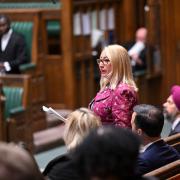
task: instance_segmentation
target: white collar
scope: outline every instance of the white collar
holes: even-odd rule
[[[6,51],[5,50],[10,39],[11,35],[13,31],[12,29],[9,29],[9,31],[3,35],[2,34],[1,43],[1,47],[2,51]]]
[[[140,149],[140,153],[141,153],[145,152],[148,147],[155,142],[153,142],[146,144],[146,145],[141,147]]]
[[[145,152],[148,147],[157,142],[163,140],[161,139],[162,138],[158,139],[145,145],[140,148],[140,153],[141,153]]]
[[[10,28],[8,32],[2,35],[2,39],[5,39],[11,36],[13,30]]]
[[[176,126],[177,126],[180,121],[180,117],[179,117],[175,119],[172,125],[172,130],[174,130]]]

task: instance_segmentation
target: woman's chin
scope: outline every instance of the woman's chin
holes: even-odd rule
[[[102,73],[101,72],[101,77],[105,78],[107,75],[108,74]]]
[[[109,79],[109,75],[107,74],[101,74],[102,79],[103,78],[105,78]]]

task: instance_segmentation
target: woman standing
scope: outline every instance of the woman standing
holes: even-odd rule
[[[102,52],[99,59],[97,59],[97,63],[98,63],[101,76],[100,83],[100,90],[90,104],[90,109],[94,111],[101,119],[101,120],[104,125],[113,125],[127,128],[131,128],[131,116],[133,111],[133,107],[137,104],[137,88],[133,79],[132,71],[129,57],[127,51],[122,46],[118,45],[110,45],[105,47]]]

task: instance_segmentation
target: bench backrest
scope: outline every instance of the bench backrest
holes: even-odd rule
[[[144,175],[145,176],[154,176],[160,179],[160,180],[171,178],[171,177],[176,175],[179,174],[180,170],[180,160],[177,160],[173,162],[161,167],[162,168],[159,168]]]
[[[24,88],[18,87],[10,87],[4,86],[3,89],[4,94],[6,99],[5,104],[5,119],[7,119],[10,115],[10,111],[15,108],[17,108],[21,106],[22,106],[23,89]]]
[[[164,137],[164,141],[170,145],[180,142],[180,133],[179,133],[172,135],[165,138]]]
[[[4,3],[6,2],[2,3],[0,3],[0,9],[40,9],[44,10],[49,9],[60,9],[61,5],[58,1],[56,4],[55,4],[51,2],[15,2],[17,3],[9,2]],[[47,24],[47,29],[48,35],[55,35],[59,34],[60,28],[60,26],[59,21],[51,20],[53,21],[48,21]]]
[[[30,62],[31,56],[32,43],[33,29],[33,22],[28,22],[24,21],[26,22],[20,21],[22,22],[15,21],[17,22],[12,22],[11,24],[12,28],[14,31],[19,33],[23,35],[25,39],[27,48],[28,58]]]

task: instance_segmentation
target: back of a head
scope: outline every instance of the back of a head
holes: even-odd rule
[[[74,159],[77,164],[78,171],[81,175],[82,179],[91,179],[95,177],[99,179],[102,179],[106,177],[106,179],[110,178],[121,179],[123,180],[128,179],[134,175],[134,169],[139,151],[140,142],[137,136],[130,131],[126,129],[122,129],[117,127],[109,127],[105,126],[92,131],[84,140],[74,151]]]
[[[164,119],[163,112],[158,108],[154,106],[145,104],[139,104],[141,105],[136,105],[133,110],[136,114],[135,120],[134,121],[137,127],[138,128],[142,129],[142,130],[147,136],[152,137],[159,137],[161,133],[164,123]]]
[[[64,138],[65,144],[66,144],[68,149],[74,148],[76,145],[80,143],[89,132],[92,129],[99,127],[101,124],[100,118],[99,117],[95,115],[95,113],[90,110],[86,108],[79,108],[71,113],[68,117],[65,124]]]
[[[0,179],[5,180],[11,179],[12,180],[43,180],[43,178],[35,162],[27,151],[13,144],[0,143]]]

